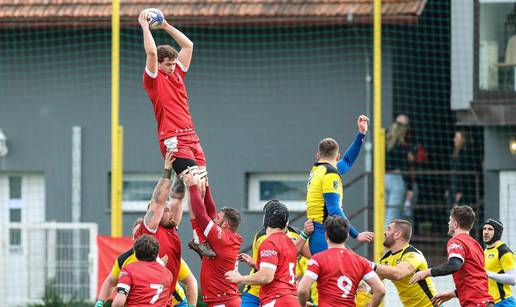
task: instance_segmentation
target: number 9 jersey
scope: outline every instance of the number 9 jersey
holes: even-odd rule
[[[362,279],[367,280],[376,275],[367,260],[350,250],[345,248],[331,248],[313,256],[309,261],[307,270],[304,274],[317,281],[317,288],[319,295],[318,307],[345,306],[355,306],[355,296],[358,285]]]

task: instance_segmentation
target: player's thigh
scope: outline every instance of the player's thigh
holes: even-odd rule
[[[193,152],[197,163],[200,168],[206,168],[206,160],[205,156],[204,151],[199,141],[193,147]]]
[[[260,303],[259,298],[251,294],[244,292],[242,295],[241,307],[259,307]]]
[[[185,136],[174,136],[160,141],[160,147],[162,155],[165,156],[167,151],[173,152],[173,156],[177,158],[181,158],[195,160],[195,156],[194,151],[191,146],[191,141]]]
[[[328,249],[328,246],[325,235],[324,225],[320,223],[314,222],[314,230],[310,236],[309,241],[309,246],[311,254],[311,255],[315,255],[317,253],[325,250]]]
[[[186,148],[190,151],[192,155],[192,159],[194,159],[199,167],[206,167],[206,161],[204,151],[200,144],[200,140],[196,134],[189,134],[191,135],[179,136],[178,139],[179,143],[178,148]]]

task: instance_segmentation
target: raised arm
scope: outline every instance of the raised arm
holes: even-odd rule
[[[157,52],[156,45],[150,30],[148,21],[147,20],[149,12],[142,11],[139,16],[138,20],[141,26],[143,32],[144,48],[147,56],[146,63],[146,68],[150,74],[154,78],[158,71]]]
[[[193,42],[184,34],[176,28],[172,26],[165,21],[162,22],[161,28],[167,32],[177,43],[181,47],[178,57],[178,61],[183,65],[185,70],[189,67],[191,62],[193,51]]]
[[[216,204],[212,196],[211,189],[210,189],[208,181],[206,181],[206,191],[204,199],[204,202],[208,216],[212,219],[215,219],[217,214],[217,209]]]
[[[169,194],[171,183],[172,163],[174,159],[171,152],[167,152],[165,159],[164,168],[164,172],[163,177],[159,179],[151,198],[149,206],[146,213],[144,217],[144,224],[149,231],[153,231],[157,230],[161,220],[166,203],[167,198]]]
[[[205,230],[210,222],[212,222],[206,211],[206,209],[202,199],[201,200],[200,192],[198,187],[198,183],[199,179],[197,175],[194,175],[191,171],[183,176],[183,180],[185,184],[189,190],[190,201],[192,212],[196,219],[198,224],[201,228],[201,229]]]
[[[170,190],[168,206],[174,222],[177,227],[181,222],[183,214],[183,203],[185,186],[183,182],[174,174],[174,178],[172,186]]]
[[[368,128],[368,123],[369,119],[364,115],[360,115],[357,120],[358,131],[356,135],[354,140],[343,156],[342,159],[337,162],[337,166],[339,173],[344,174],[350,170],[353,164],[357,158],[359,154],[363,140],[367,132]]]

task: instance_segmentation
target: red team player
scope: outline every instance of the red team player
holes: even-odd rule
[[[173,152],[176,159],[173,165],[174,170],[180,179],[187,168],[192,167],[201,174],[203,179],[206,174],[206,161],[204,153],[197,136],[189,109],[189,102],[184,81],[192,58],[193,48],[193,42],[179,30],[168,24],[166,20],[161,23],[160,28],[166,31],[178,44],[181,48],[179,52],[169,45],[161,45],[157,47],[149,28],[148,13],[144,11],[139,15],[139,20],[143,33],[144,47],[146,54],[146,66],[143,75],[143,85],[152,103],[156,120],[158,125],[158,139],[163,157],[167,151]],[[215,255],[210,247],[203,244],[204,240],[201,230],[195,229],[195,241],[189,246],[202,255]],[[202,196],[205,192],[204,183],[202,179],[200,184]]]
[[[124,306],[129,307],[152,306],[161,307],[167,306],[171,292],[174,288],[175,284],[171,272],[162,265],[156,262],[156,258],[158,254],[159,248],[157,240],[151,236],[147,235],[143,235],[136,240],[134,244],[134,249],[136,257],[139,261],[126,265],[123,269],[120,274],[117,287],[117,293],[112,304],[113,307],[120,307]]]
[[[330,216],[324,223],[327,241],[329,245],[328,249],[313,256],[308,263],[308,266],[304,276],[298,286],[298,295],[301,306],[305,306],[308,301],[311,285],[317,281],[318,298],[319,296],[318,307],[346,306],[355,306],[355,296],[358,285],[362,279],[372,288],[373,292],[372,300],[369,306],[378,306],[385,294],[385,289],[380,279],[372,269],[369,261],[346,248],[344,243],[348,236],[349,228],[349,223],[341,216]]]
[[[171,152],[166,152],[163,177],[159,180],[152,195],[148,208],[141,225],[135,232],[136,238],[144,234],[152,235],[159,243],[159,255],[161,259],[167,256],[168,260],[166,266],[172,274],[174,287],[176,283],[180,267],[181,257],[181,243],[174,220],[174,211],[179,209],[166,206],[166,202],[171,186],[172,163],[174,159]]]
[[[183,165],[175,165],[183,161],[189,166],[197,165],[201,168],[205,168],[206,164],[204,153],[197,136],[189,109],[189,103],[184,80],[192,58],[193,48],[193,42],[179,30],[168,24],[166,20],[161,23],[160,28],[166,31],[180,46],[179,52],[169,45],[162,45],[157,47],[149,28],[148,13],[143,11],[138,18],[143,31],[144,46],[146,54],[146,66],[143,75],[143,85],[152,103],[158,127],[158,139],[163,157],[167,151],[172,151],[177,159],[174,167],[178,176],[187,168]]]
[[[260,285],[261,287],[259,298],[261,307],[300,307],[297,297],[295,277],[297,257],[297,250],[291,238],[286,235],[286,227],[288,226],[289,212],[285,205],[278,201],[274,201],[265,208],[264,217],[264,225],[268,237],[261,244],[258,253],[257,267],[260,269],[254,274],[243,276],[236,270],[232,271],[226,273],[226,278],[233,283],[242,283],[250,285]]]
[[[411,284],[430,276],[442,276],[452,274],[456,288],[456,290],[437,294],[432,300],[434,304],[439,305],[455,297],[459,299],[461,306],[494,306],[494,301],[492,297],[488,292],[488,279],[484,264],[485,260],[483,250],[479,243],[473,238],[469,234],[475,219],[475,214],[472,208],[468,206],[455,206],[451,212],[448,225],[449,229],[448,233],[452,238],[448,241],[447,246],[448,262],[426,270],[418,272],[411,278]]]
[[[240,307],[241,301],[240,293],[236,284],[226,280],[224,274],[229,271],[234,270],[237,264],[237,260],[242,242],[242,237],[236,232],[241,222],[240,212],[232,208],[222,208],[220,212],[216,213],[216,205],[213,200],[209,186],[206,186],[206,192],[204,201],[203,203],[198,186],[199,176],[188,171],[183,177],[184,182],[189,189],[191,206],[192,210],[191,213],[197,225],[203,232],[209,243],[216,253],[215,257],[202,256],[201,274],[200,278],[203,300],[210,307]]]

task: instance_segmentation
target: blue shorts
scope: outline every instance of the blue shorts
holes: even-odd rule
[[[516,300],[512,297],[510,297],[503,300],[496,304],[495,303],[495,307],[515,307],[516,305]]]
[[[189,306],[188,303],[187,299],[184,299],[183,301],[178,304],[177,304],[172,307],[187,307]]]
[[[326,240],[324,224],[316,222],[313,222],[314,226],[314,230],[310,236],[309,241],[309,246],[311,254],[311,255],[315,255],[317,253],[328,249],[328,245]]]
[[[243,293],[242,294],[242,298],[241,307],[259,307],[260,303],[259,298],[253,295],[246,292],[245,292]]]

